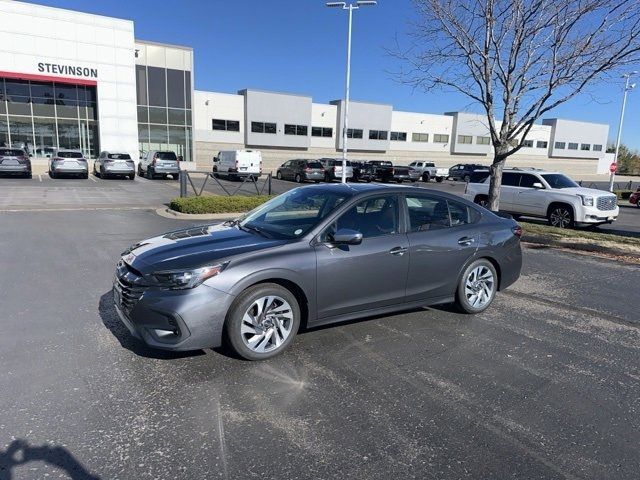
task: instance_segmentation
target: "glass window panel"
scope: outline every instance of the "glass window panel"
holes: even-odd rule
[[[215,130],[226,130],[227,128],[226,123],[228,123],[224,120],[220,119],[212,119],[212,129]]]
[[[54,87],[55,87],[55,93],[56,103],[66,105],[66,104],[75,105],[77,104],[78,96],[77,89],[75,85],[70,85],[66,84],[56,83]]]
[[[77,120],[72,120],[58,119],[57,123],[58,133],[59,148],[80,149],[80,134],[79,125]]]
[[[5,81],[6,95],[10,97],[14,95],[20,96],[24,96],[28,97],[30,95],[29,82],[22,80],[12,80],[6,79]]]
[[[80,101],[91,102],[97,102],[96,87],[90,86],[78,86],[78,98]]]
[[[98,119],[97,111],[97,107],[96,103],[92,102],[86,102],[86,118],[97,121]]]
[[[262,122],[251,122],[251,131],[254,133],[264,133],[264,123]]]
[[[320,127],[312,127],[312,136],[317,137],[321,137],[322,135],[322,128]]]
[[[189,126],[193,125],[192,124],[192,114],[191,110],[186,110],[186,124]]]
[[[136,65],[136,81],[137,103],[139,105],[148,105],[147,92],[147,78],[146,67],[141,65]]]
[[[186,153],[186,135],[184,127],[169,127],[169,150],[174,151],[178,157],[180,159],[184,160]]]
[[[13,117],[9,116],[9,127],[10,131],[11,145],[18,148],[26,148],[29,152],[33,152],[33,128],[31,118],[19,117]]]
[[[166,71],[164,68],[152,67],[147,67],[148,83],[148,97],[149,105],[165,107],[166,105]]]
[[[149,107],[149,122],[152,123],[163,124],[167,124],[167,109],[165,108],[153,107]]]
[[[276,133],[277,128],[275,123],[265,123],[265,133],[274,134]]]
[[[240,122],[238,121],[227,120],[227,130],[230,131],[239,132],[240,130]]]
[[[349,209],[329,228],[335,231],[345,228],[355,230],[363,234],[363,238],[370,238],[390,234],[398,233],[399,226],[398,209],[397,200],[395,196],[388,196],[364,200]]]
[[[57,117],[62,118],[78,118],[78,108],[77,101],[65,100],[63,104],[61,100],[57,100],[56,110],[57,114]]]
[[[31,97],[37,97],[50,99],[54,99],[54,87],[52,82],[33,82],[32,80],[31,85]]]
[[[168,108],[168,123],[175,125],[185,125],[185,110],[181,109],[174,109]]]
[[[7,105],[6,101],[0,98],[0,114],[6,114],[7,112]]]
[[[31,116],[31,106],[29,97],[15,96],[15,95],[10,97],[10,101],[7,103],[8,113],[11,115],[24,115]]]
[[[333,135],[333,129],[331,128],[323,128],[322,131],[322,136],[325,137],[332,137]]]
[[[54,102],[53,98],[32,98],[32,103],[33,113],[34,117],[55,117],[55,109]]]
[[[138,139],[140,143],[148,143],[149,141],[149,125],[147,124],[138,124]]]
[[[308,132],[308,127],[305,125],[298,125],[296,130],[296,134],[300,136],[307,136]]]
[[[55,119],[37,118],[34,119],[34,134],[35,138],[36,154],[40,156],[45,156],[51,152],[51,150],[45,147],[57,147],[56,123]]]
[[[137,109],[137,114],[138,122],[145,123],[149,122],[148,121],[148,107],[144,106],[138,106]]]
[[[406,197],[406,201],[409,217],[411,232],[417,232],[435,230],[450,227],[449,211],[447,201],[443,198],[425,195],[421,196],[411,196]]]
[[[0,100],[3,100],[5,97],[6,96],[5,91],[5,86],[4,79],[0,78]]]
[[[191,144],[192,146],[192,128],[190,127],[186,127],[186,154],[184,158],[185,161],[191,161],[193,160],[192,155]]]
[[[286,124],[285,125],[285,129],[284,131],[285,135],[295,135],[296,133],[296,125]]]
[[[191,101],[191,72],[187,71],[185,71],[185,97],[186,103],[185,105],[187,109],[191,109],[192,108]]]
[[[150,133],[150,143],[152,149],[159,148],[166,148],[167,144],[167,133],[166,126],[156,125],[150,125],[149,129]]]
[[[9,146],[9,134],[7,117],[6,116],[2,116],[1,118],[0,116],[0,146]]]
[[[185,84],[184,71],[181,70],[167,69],[167,86],[168,106],[176,108],[185,108]]]

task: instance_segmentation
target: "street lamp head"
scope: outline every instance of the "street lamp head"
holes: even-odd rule
[[[346,8],[346,2],[326,2],[326,6],[329,7],[337,7]]]
[[[375,0],[358,0],[356,3],[357,6],[373,6],[377,5],[377,1]]]

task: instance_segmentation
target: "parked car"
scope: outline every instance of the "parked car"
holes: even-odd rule
[[[630,203],[636,205],[639,209],[640,207],[640,185],[637,189],[637,191],[631,194],[629,200]]]
[[[352,161],[353,173],[353,181],[357,182],[361,181],[368,182],[375,180],[374,166],[367,162],[361,161]]]
[[[323,167],[325,172],[325,182],[331,182],[337,180],[341,181],[342,177],[342,159],[321,158],[319,161]],[[346,176],[347,180],[351,180],[353,177],[353,167],[350,161],[346,161]]]
[[[49,160],[49,174],[51,178],[56,178],[62,175],[72,175],[87,179],[88,177],[88,163],[82,152],[78,150],[62,149],[56,149]]]
[[[292,180],[298,183],[305,181],[312,181],[317,183],[324,180],[325,174],[324,168],[320,162],[312,160],[298,159],[294,159],[284,163],[276,170],[276,178],[281,179]]]
[[[135,177],[135,163],[128,153],[103,151],[95,161],[94,160],[93,171],[94,175],[102,178],[128,176],[132,181]]]
[[[28,178],[32,178],[32,169],[31,162],[27,153],[23,149],[6,147],[0,147],[0,174],[16,175],[20,175]]]
[[[371,160],[366,163],[372,166],[375,181],[384,182],[394,181],[394,167],[392,161],[376,160]]]
[[[138,163],[138,176],[144,176],[149,179],[153,179],[159,177],[164,178],[168,175],[171,175],[173,179],[178,179],[180,169],[178,159],[175,152],[171,151],[160,151],[152,150],[145,153]]]
[[[486,170],[487,166],[476,164],[458,164],[450,167],[448,174],[448,178],[455,181],[461,181],[468,182],[470,179],[473,172],[477,170]]]
[[[397,183],[401,183],[405,181],[415,182],[419,180],[421,176],[420,172],[408,166],[395,166],[393,178]]]
[[[246,177],[249,176],[256,178],[262,174],[262,156],[261,151],[257,150],[246,149],[242,150],[220,151],[213,160],[213,175],[219,177],[224,176],[230,178]]]
[[[546,218],[550,225],[562,228],[587,225],[598,225],[615,221],[619,213],[616,196],[611,192],[581,187],[563,173],[536,169],[514,169],[503,170],[502,183],[500,194],[500,209],[510,214]],[[489,171],[477,171],[477,182],[469,181],[463,197],[485,207],[488,201]]]
[[[242,357],[251,360],[268,359],[289,347],[301,324],[310,327],[435,304],[456,303],[463,312],[478,313],[490,306],[497,292],[509,286],[519,278],[521,267],[520,227],[513,219],[502,218],[455,195],[412,187],[392,187],[375,184],[323,184],[291,189],[231,223],[187,228],[142,241],[125,250],[117,265],[113,287],[115,309],[131,333],[151,347],[172,350],[190,350],[220,346],[223,339]]]
[[[434,179],[438,182],[441,182],[449,176],[449,168],[437,168],[433,162],[425,161],[414,161],[408,165],[421,173],[421,179],[426,182],[428,182],[432,179]]]

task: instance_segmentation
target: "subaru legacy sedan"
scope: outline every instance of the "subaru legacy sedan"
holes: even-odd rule
[[[521,270],[520,226],[511,218],[502,218],[481,207],[453,195],[418,188],[372,184],[321,184],[294,189],[273,199],[235,221],[180,230],[142,241],[127,249],[117,264],[113,291],[116,311],[133,335],[152,347],[173,350],[189,350],[220,346],[223,340],[244,359],[259,360],[278,355],[290,345],[301,326],[310,327],[437,304],[455,303],[463,313],[480,313],[490,306],[497,292],[516,282]]]

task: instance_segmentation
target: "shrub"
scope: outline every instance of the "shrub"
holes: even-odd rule
[[[258,196],[203,196],[199,197],[175,198],[170,202],[170,208],[175,211],[190,214],[205,214],[228,213],[236,213],[249,211],[264,203],[272,197],[264,195]]]

